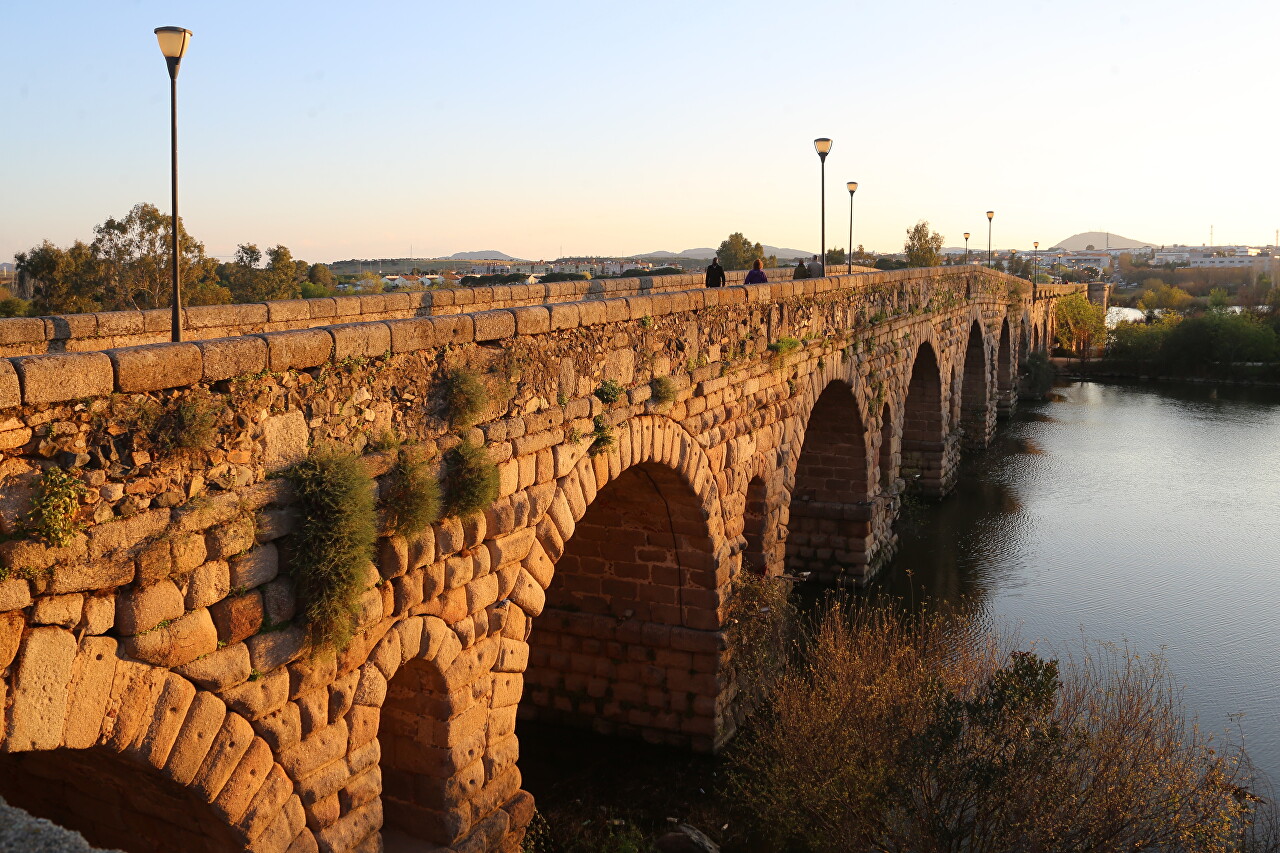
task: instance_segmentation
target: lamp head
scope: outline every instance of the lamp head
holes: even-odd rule
[[[964,232],[963,236],[966,241],[971,237],[970,232]]]
[[[994,215],[994,211],[989,210],[985,213],[989,221],[993,219]]]
[[[850,194],[855,193],[858,187],[858,182],[852,181],[847,183],[847,188]]]
[[[832,140],[828,138],[818,138],[814,140],[814,148],[824,162],[831,149],[832,145]]]
[[[159,27],[154,30],[161,50],[166,60],[171,77],[176,77],[181,60],[184,55],[192,33],[184,28],[168,26],[169,27]]]
[[[1034,241],[1033,243],[1033,247],[1037,249],[1038,249],[1038,241]]]

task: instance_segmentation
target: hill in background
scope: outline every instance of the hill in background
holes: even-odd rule
[[[1125,237],[1114,233],[1100,232],[1082,232],[1057,243],[1053,244],[1052,248],[1061,248],[1068,251],[1085,251],[1091,244],[1095,250],[1101,251],[1108,247],[1115,249],[1134,248],[1149,248],[1155,245]]]
[[[460,252],[449,256],[448,260],[495,260],[514,261],[518,259],[497,250],[486,250],[482,251]]]

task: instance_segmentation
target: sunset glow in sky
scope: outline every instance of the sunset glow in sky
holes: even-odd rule
[[[1226,0],[1214,4],[1117,0],[882,3],[814,0],[788,2],[492,3],[11,2],[0,15],[6,58],[0,97],[0,262],[46,238],[63,246],[143,200],[168,207],[168,78],[152,29],[180,25],[195,33],[179,77],[181,212],[211,255],[230,256],[238,243],[282,244],[311,262],[494,249],[534,260],[568,254],[620,255],[715,245],[733,230],[763,243],[816,251],[819,225],[817,135],[835,140],[827,165],[827,246],[847,243],[848,180],[858,180],[854,241],[881,251],[900,250],[906,229],[923,217],[956,246],[966,229],[985,248],[987,209],[993,209],[996,247],[1047,246],[1078,231],[1104,230],[1151,242],[1207,243],[1211,224],[1218,243],[1270,244],[1280,223],[1274,59],[1280,3]]]

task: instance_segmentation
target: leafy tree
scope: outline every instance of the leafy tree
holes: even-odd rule
[[[330,290],[335,286],[336,282],[335,278],[331,270],[326,264],[316,263],[311,265],[307,272],[306,279],[314,285]]]
[[[577,281],[588,280],[588,276],[581,273],[564,273],[554,272],[541,276],[540,281],[544,283],[551,283],[569,281]]]
[[[1102,306],[1091,303],[1083,293],[1073,293],[1058,300],[1055,313],[1057,324],[1056,340],[1059,346],[1075,353],[1079,357],[1088,358],[1094,347],[1104,344],[1107,336]]]
[[[716,255],[722,266],[727,270],[737,270],[750,269],[756,259],[764,261],[765,258],[762,245],[758,242],[753,244],[740,232],[735,232],[719,245]],[[776,257],[773,262],[776,266]]]
[[[941,265],[941,250],[943,243],[943,237],[935,231],[931,231],[927,221],[921,220],[917,224],[907,231],[907,239],[904,245],[904,251],[907,257],[906,266],[911,267],[932,267]]]
[[[238,246],[236,256],[232,262],[223,266],[222,274],[236,302],[261,302],[273,300],[298,298],[302,293],[299,267],[286,247],[278,245],[268,250],[265,257],[260,249],[254,244],[243,244]]]
[[[102,309],[100,282],[97,274],[98,262],[90,246],[79,240],[64,251],[46,239],[41,245],[26,252],[18,252],[15,256],[17,272],[32,279],[33,306],[37,312],[50,314],[91,312]]]
[[[1180,310],[1184,309],[1192,303],[1193,297],[1188,292],[1179,287],[1169,285],[1159,279],[1151,278],[1144,282],[1145,289],[1138,301],[1138,307],[1145,311],[1152,311],[1157,309]]]
[[[906,268],[909,264],[905,261],[890,257],[882,257],[875,260],[873,267],[882,270],[894,270]]]
[[[839,248],[827,249],[826,256],[826,265],[843,265],[847,263],[845,249]]]
[[[876,260],[875,256],[865,250],[862,244],[859,244],[857,248],[853,253],[852,261],[855,266],[874,267]]]
[[[171,217],[149,203],[138,203],[121,219],[109,218],[95,228],[95,239],[91,247],[97,260],[100,300],[106,309],[139,308],[163,308],[171,304],[172,278]],[[229,295],[219,287],[216,278],[216,263],[205,256],[203,244],[191,237],[179,221],[179,260],[184,299],[188,305],[229,302]]]
[[[1230,296],[1226,289],[1218,287],[1210,290],[1209,297],[1209,306],[1213,309],[1224,309],[1230,304]]]

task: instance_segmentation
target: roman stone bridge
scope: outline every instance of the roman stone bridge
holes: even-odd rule
[[[1071,287],[1041,287],[975,266],[846,275],[803,281],[704,290],[696,277],[487,288],[187,309],[193,343],[162,344],[167,313],[131,312],[0,321],[0,659],[0,796],[107,845],[131,851],[376,851],[393,838],[418,840],[416,850],[517,851],[534,805],[520,786],[516,718],[534,718],[709,751],[732,736],[734,695],[723,628],[740,577],[804,572],[841,585],[864,582],[895,550],[894,521],[904,491],[939,498],[952,487],[962,453],[988,443],[998,416],[1014,407],[1020,359],[1052,338],[1054,301]],[[378,528],[336,597],[316,577],[316,554],[349,527],[346,504],[320,522],[298,485],[296,463],[336,446],[360,457],[331,495],[378,494]],[[446,473],[445,505],[470,507],[417,529],[404,526],[407,453]],[[346,620],[350,640],[308,643],[325,613]]]

